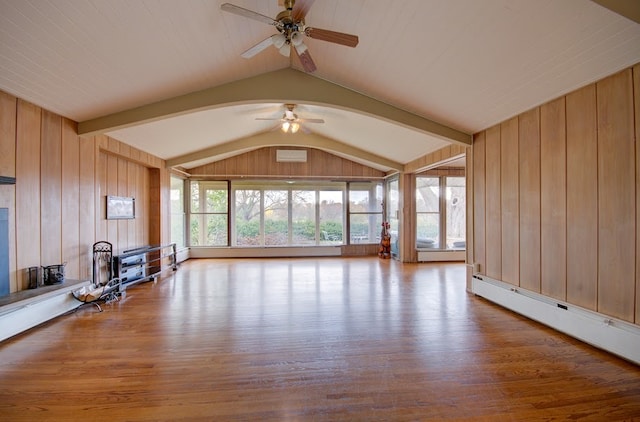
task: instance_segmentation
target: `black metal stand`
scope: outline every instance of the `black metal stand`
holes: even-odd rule
[[[93,279],[92,290],[83,294],[74,291],[72,296],[84,304],[94,304],[101,313],[103,309],[97,301],[103,301],[106,303],[117,301],[122,287],[120,279],[113,276],[113,247],[111,243],[104,241],[100,241],[93,244]]]

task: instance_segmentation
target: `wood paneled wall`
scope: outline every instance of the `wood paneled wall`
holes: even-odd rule
[[[473,260],[483,274],[547,296],[631,322],[640,323],[640,152],[639,146],[640,65],[636,65],[474,135],[472,171],[468,173],[468,183],[473,186],[472,203],[469,208],[473,215]]]
[[[31,266],[42,266],[66,263],[66,275],[70,278],[91,279],[91,247],[96,240],[106,240],[112,242],[116,251],[152,243],[164,243],[169,241],[169,213],[168,206],[169,176],[163,160],[128,146],[106,136],[82,138],[77,135],[77,123],[5,93],[0,92],[0,175],[16,177],[16,185],[0,185],[0,207],[9,208],[10,224],[10,280],[12,292],[26,288],[26,269]],[[105,195],[132,196],[136,198],[136,218],[132,220],[106,220]]]
[[[435,164],[445,162],[458,157],[465,156],[471,148],[464,145],[452,144],[450,145],[418,158],[406,164],[404,170],[405,173],[416,173],[430,167]]]
[[[325,177],[330,178],[339,177],[350,178],[348,177],[379,178],[384,177],[386,173],[334,155],[321,150],[310,148],[298,148],[288,147],[284,149],[307,149],[307,163],[280,163],[276,161],[276,151],[283,147],[264,147],[219,161],[187,170],[194,176],[203,175],[221,177],[246,176],[265,177]]]

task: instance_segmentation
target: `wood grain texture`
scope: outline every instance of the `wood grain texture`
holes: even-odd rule
[[[502,255],[501,214],[501,156],[500,133],[500,126],[498,125],[486,130],[485,146],[486,162],[485,167],[486,189],[486,200],[485,204],[486,214],[486,275],[493,278],[500,280],[502,279],[502,264],[501,259]]]
[[[117,160],[117,195],[127,197],[129,196],[129,184],[128,163],[125,159],[118,157]],[[117,240],[115,243],[117,250],[122,251],[129,249],[128,230],[128,220],[117,220]]]
[[[105,219],[106,217],[106,195],[114,196],[118,196],[118,156],[103,152],[106,156],[106,194],[101,199],[101,207],[105,208]],[[106,240],[113,244],[114,253],[121,253],[122,251],[118,236],[118,220],[106,220],[106,239],[98,239],[101,240]],[[101,165],[104,160],[100,160]],[[113,143],[109,143],[109,145],[113,145]]]
[[[540,115],[539,107],[519,115],[519,178],[520,194],[519,198],[520,204],[520,286],[532,291],[540,292],[541,286],[541,249],[540,196]]]
[[[26,268],[41,265],[40,244],[41,228],[40,209],[40,162],[41,148],[40,144],[41,128],[41,108],[19,99],[17,103],[16,148],[16,248],[18,279],[19,290],[26,288],[24,273]]]
[[[473,249],[473,261],[470,262],[478,265],[479,272],[485,274],[486,260],[486,210],[485,206],[486,202],[486,186],[485,182],[486,172],[485,158],[486,144],[485,139],[486,135],[485,131],[473,136],[473,219],[473,243],[469,243]]]
[[[501,185],[501,225],[502,247],[501,253],[502,273],[502,281],[519,286],[519,200],[518,155],[518,118],[516,117],[501,124],[501,175],[500,179]]]
[[[130,287],[125,301],[105,306],[103,314],[88,306],[2,343],[0,350],[0,412],[7,421],[118,421],[196,420],[219,421],[444,421],[635,420],[640,414],[640,368],[464,292],[464,264],[406,264],[374,258],[191,260],[157,282]]]
[[[151,244],[161,244],[161,233],[162,223],[160,219],[161,202],[161,179],[160,170],[155,168],[148,171],[149,178],[148,199],[146,204],[147,206],[147,213],[149,224],[149,238]]]
[[[597,83],[598,143],[598,236],[599,240],[598,297],[598,311],[628,321],[633,321],[635,317],[635,274],[636,243],[635,156],[632,74],[628,69]]]
[[[598,161],[596,105],[596,88],[593,84],[567,95],[566,100],[567,194],[567,301],[591,310],[597,310],[598,239]]]
[[[79,138],[79,154],[81,158],[79,162],[79,248],[80,258],[79,279],[90,279],[92,276],[91,270],[92,262],[92,254],[90,253],[92,246],[96,241],[96,233],[98,224],[96,202],[97,204],[96,185],[96,150],[93,138]]]
[[[77,124],[67,119],[62,119],[62,185],[61,194],[62,262],[66,262],[66,274],[69,278],[80,279],[80,227],[79,223],[80,203],[80,160],[79,139],[77,133]]]
[[[43,266],[62,264],[62,129],[62,121],[61,117],[46,110],[42,110],[41,143],[41,172],[40,211],[41,225],[40,243],[41,253],[41,262]]]
[[[0,176],[11,177],[15,177],[16,131],[17,98],[0,91]]]
[[[540,106],[541,189],[541,294],[562,300],[566,300],[566,251],[567,247],[566,238],[567,225],[566,208],[566,134],[565,111],[565,97]]]
[[[317,177],[371,177],[380,178],[385,176],[384,172],[368,167],[317,149],[307,148],[288,147],[285,149],[307,149],[307,163],[276,163],[276,151],[283,147],[265,147],[209,164],[193,168],[188,171],[194,175],[206,175],[223,177],[246,176],[254,176]]]
[[[635,323],[640,325],[640,63],[632,68],[633,76],[634,95],[635,125],[636,153],[636,284]]]
[[[95,173],[96,177],[95,182],[95,202],[96,218],[95,225],[96,229],[95,234],[95,241],[106,240],[108,241],[108,227],[106,217],[106,207],[105,198],[108,194],[107,182],[108,164],[108,155],[100,150],[97,140],[100,136],[96,136],[96,140],[95,151],[96,155],[95,166],[96,164]]]

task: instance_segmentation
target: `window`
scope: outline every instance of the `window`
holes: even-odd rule
[[[466,246],[466,202],[465,177],[446,177],[446,236],[447,248],[452,249],[464,249]]]
[[[465,249],[466,223],[465,219],[466,205],[465,178],[448,176],[417,176],[416,181],[416,247],[420,249]]]
[[[319,215],[320,245],[338,245],[343,243],[343,231],[344,209],[343,204],[344,186],[341,190],[333,189],[324,189],[319,191]]]
[[[383,186],[381,182],[319,182],[250,181],[192,181],[190,185],[189,216],[190,246],[276,247],[281,246],[332,246],[348,243],[379,243],[382,221]],[[350,234],[346,232],[347,220]],[[349,200],[347,208],[345,203],[348,196]]]
[[[395,178],[387,181],[387,201],[386,208],[387,218],[390,224],[389,233],[391,236],[391,252],[392,256],[399,256],[399,249],[398,251],[399,244],[398,240],[399,232],[399,180]]]
[[[345,215],[343,200],[345,193],[345,184],[337,182],[320,185],[301,182],[292,183],[278,182],[262,182],[238,181],[232,183],[233,233],[232,245],[241,247],[256,246],[300,246],[339,245],[343,243],[343,230]]]
[[[186,243],[185,238],[186,216],[184,208],[184,180],[174,176],[171,176],[170,183],[170,200],[171,214],[170,218],[171,222],[171,242],[177,244],[175,245],[179,248],[185,247]]]
[[[229,244],[228,239],[228,182],[204,181],[192,181],[190,185],[191,189],[190,212],[189,226],[190,228],[190,246],[226,246]]]
[[[376,243],[380,241],[380,237],[382,221],[382,204],[383,200],[382,187],[382,183],[370,183],[354,182],[349,184],[348,188],[349,200],[349,211],[350,243]]]
[[[440,218],[440,177],[416,177],[416,246],[419,248],[440,248],[441,231]]]
[[[316,244],[316,202],[316,190],[303,190],[293,189],[291,192],[291,205],[292,245],[308,246],[312,246]]]

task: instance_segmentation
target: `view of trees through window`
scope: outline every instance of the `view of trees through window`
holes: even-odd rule
[[[185,239],[185,222],[186,214],[184,208],[184,181],[177,177],[171,175],[170,184],[170,196],[171,218],[171,241],[179,248],[186,246]]]
[[[439,176],[418,176],[416,180],[416,248],[461,249],[465,247],[466,227],[466,206],[465,177]]]
[[[345,222],[349,221],[351,229],[350,243],[371,243],[379,241],[379,234],[382,221],[382,183],[361,182],[357,183],[333,182],[318,183],[302,182],[289,183],[283,182],[265,182],[237,181],[231,182],[191,181],[189,222],[191,246],[236,246],[240,247],[263,246],[299,246],[340,245],[346,242]],[[349,207],[344,207],[347,190],[350,198]]]
[[[228,246],[228,182],[202,181],[192,181],[190,192],[190,212],[189,216],[190,238],[190,246]]]

